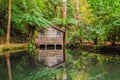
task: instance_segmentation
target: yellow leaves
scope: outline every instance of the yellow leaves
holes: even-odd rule
[[[80,0],[80,10],[84,12],[88,12],[88,9],[89,5],[86,1],[82,0]]]
[[[91,10],[93,9],[88,8],[91,6],[88,4],[89,3],[83,0],[80,0],[80,7],[81,17],[80,17],[82,21],[87,22],[85,23],[89,23],[94,19],[89,17],[91,14]]]
[[[105,17],[101,15],[100,17],[101,19]]]
[[[78,78],[78,80],[89,80],[89,74],[84,71],[82,71]]]

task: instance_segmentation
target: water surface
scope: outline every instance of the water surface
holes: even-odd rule
[[[120,80],[120,75],[119,77],[120,71],[120,56],[114,55],[97,54],[95,53],[87,52],[79,50],[72,50],[68,49],[70,50],[66,50],[66,66],[58,68],[58,69],[51,70],[50,68],[50,71],[48,67],[46,70],[46,68],[38,64],[37,65],[36,67],[31,66],[29,62],[30,62],[28,54],[26,51],[20,52],[17,53],[19,54],[14,54],[10,55],[12,75],[13,80],[35,80],[33,79],[40,80],[54,80],[56,77],[58,80],[62,80],[64,76],[68,79],[66,80]],[[0,80],[8,80],[8,76],[7,69],[6,60],[4,56],[1,56],[0,59]]]

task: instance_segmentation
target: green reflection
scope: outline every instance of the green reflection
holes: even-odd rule
[[[19,54],[14,54],[10,55],[11,62],[12,74],[13,80],[63,80],[63,78],[68,78],[65,80],[120,80],[120,75],[119,77],[120,71],[120,58],[119,56],[107,55],[93,53],[81,51],[82,50],[72,50],[68,49],[67,51],[66,49],[66,65],[62,67],[60,67],[56,69],[52,68],[53,69],[45,67],[39,64],[37,64],[35,68],[32,67],[29,62],[29,57],[27,52],[25,51],[17,53]],[[7,71],[7,67],[5,62],[5,58],[4,57],[0,57],[0,80],[7,80],[6,76],[8,77]]]

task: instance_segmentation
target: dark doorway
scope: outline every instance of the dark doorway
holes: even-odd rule
[[[45,44],[41,44],[40,46],[40,50],[45,50]]]
[[[62,45],[58,44],[56,46],[56,50],[61,50],[62,49]]]
[[[47,46],[47,50],[54,50],[55,49],[55,45],[49,44]]]

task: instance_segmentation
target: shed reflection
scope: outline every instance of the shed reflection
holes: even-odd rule
[[[62,50],[62,45],[56,44],[58,45],[45,45],[41,44],[40,47],[39,51],[38,52],[38,59],[39,63],[43,64],[44,65],[50,67],[54,67],[52,66],[58,65],[64,62],[65,62],[65,55],[64,57],[65,53],[63,48]]]

